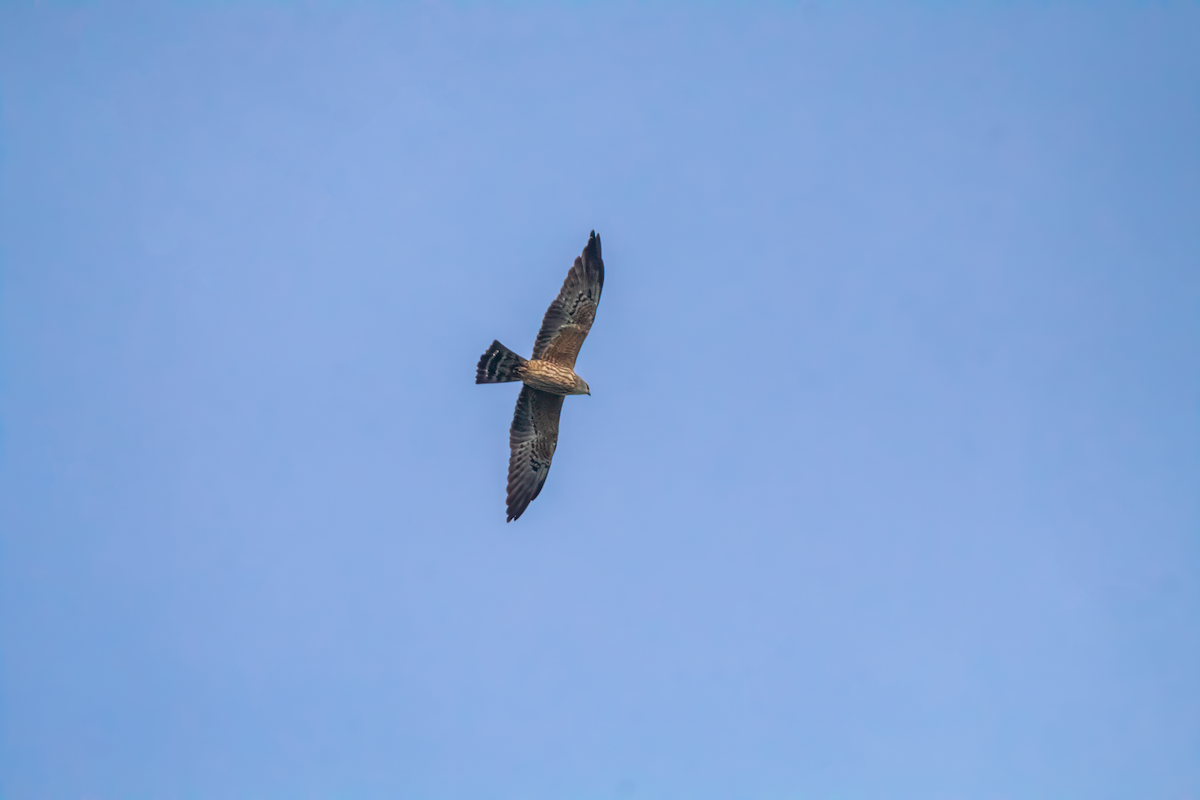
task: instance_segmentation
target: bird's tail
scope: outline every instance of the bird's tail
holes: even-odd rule
[[[477,366],[476,384],[517,381],[522,379],[523,368],[527,361],[494,339],[492,344],[482,356]]]

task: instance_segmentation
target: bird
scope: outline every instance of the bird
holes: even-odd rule
[[[576,258],[558,295],[548,308],[535,341],[531,359],[525,359],[494,339],[477,364],[476,385],[518,381],[523,383],[517,402],[510,431],[510,454],[507,489],[507,523],[518,519],[543,489],[557,444],[560,413],[566,395],[590,395],[590,386],[573,371],[579,351],[592,326],[603,286],[604,276],[600,237],[593,230],[581,255]]]

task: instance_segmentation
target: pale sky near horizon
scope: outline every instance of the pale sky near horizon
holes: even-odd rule
[[[778,799],[1200,798],[1200,7],[1195,4],[772,4],[671,4],[73,3],[0,2],[0,798]],[[544,311],[593,228],[603,237],[607,285],[577,367],[594,394],[566,399],[558,451],[544,491],[517,523],[503,522],[508,432],[517,386],[474,386],[474,363],[494,337],[527,356]]]

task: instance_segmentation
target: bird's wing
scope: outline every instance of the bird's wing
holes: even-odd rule
[[[600,238],[593,230],[587,245],[570,270],[558,297],[553,301],[545,315],[533,349],[533,358],[554,362],[573,369],[579,350],[592,325],[602,289],[604,277]]]
[[[507,521],[517,520],[540,491],[546,479],[557,443],[559,420],[564,397],[523,386],[518,399],[510,432],[511,451],[507,492]]]

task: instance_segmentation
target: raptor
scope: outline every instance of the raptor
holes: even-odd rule
[[[575,394],[591,395],[588,384],[573,371],[580,348],[591,328],[603,285],[604,275],[600,237],[592,230],[588,243],[569,271],[561,290],[546,312],[534,345],[531,359],[523,358],[497,341],[493,342],[477,363],[476,384],[522,381],[523,385],[518,398],[510,432],[510,454],[507,489],[507,521],[518,519],[543,488],[557,444],[560,414],[565,396]]]

